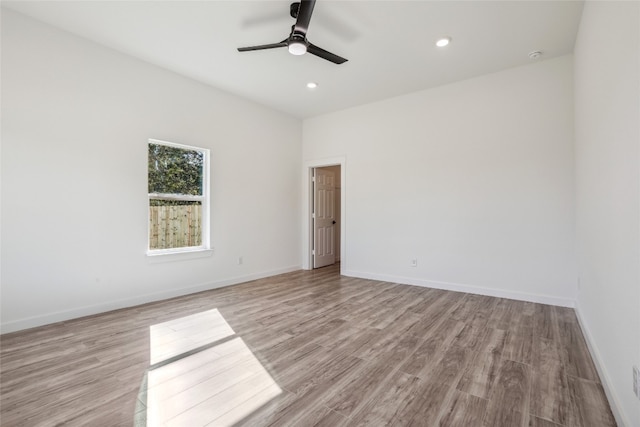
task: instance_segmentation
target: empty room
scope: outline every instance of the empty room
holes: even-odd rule
[[[4,426],[332,426],[640,427],[640,1],[372,1],[366,0],[126,1],[1,1],[1,73],[0,424]]]

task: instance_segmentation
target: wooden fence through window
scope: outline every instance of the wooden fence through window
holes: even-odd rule
[[[198,204],[188,205],[164,206],[150,206],[150,234],[149,249],[164,249],[197,246],[202,245],[202,206]]]

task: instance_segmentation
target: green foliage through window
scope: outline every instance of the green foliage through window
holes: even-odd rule
[[[202,152],[194,150],[190,150],[164,145],[149,143],[148,148],[148,193],[174,194],[193,195],[202,195],[204,157]]]

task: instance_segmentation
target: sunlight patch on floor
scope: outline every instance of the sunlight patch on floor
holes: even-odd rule
[[[233,425],[281,393],[281,389],[242,339],[238,337],[216,308],[215,309],[155,325],[150,326],[151,345],[150,349],[152,366],[147,375],[145,399],[147,426],[202,426],[211,425],[220,426]]]
[[[217,309],[207,311],[150,326],[150,364],[153,365],[195,349],[231,336],[235,333]]]

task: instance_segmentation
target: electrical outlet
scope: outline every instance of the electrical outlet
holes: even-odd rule
[[[414,258],[410,260],[410,266],[413,267],[417,267],[417,258]]]
[[[637,366],[633,366],[633,390],[635,395],[640,399],[640,370]]]
[[[238,265],[242,265],[243,263],[243,257],[241,256],[239,257],[238,258],[237,263]]]

